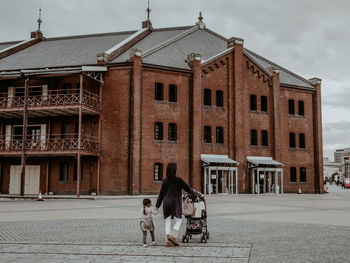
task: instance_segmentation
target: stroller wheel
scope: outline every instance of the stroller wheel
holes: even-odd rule
[[[188,237],[185,235],[183,235],[182,240],[183,243],[188,243],[189,241]]]
[[[207,238],[205,234],[203,234],[203,236],[201,238],[201,243],[207,243]]]

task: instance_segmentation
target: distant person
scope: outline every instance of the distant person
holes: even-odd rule
[[[141,230],[143,233],[143,247],[147,247],[148,246],[146,241],[147,237],[147,231],[149,231],[151,235],[152,243],[151,242],[152,245],[156,244],[156,242],[154,234],[154,226],[153,222],[152,215],[157,215],[158,212],[157,208],[155,211],[151,206],[151,200],[147,198],[143,199],[143,206],[141,210],[141,219],[140,224]]]
[[[166,178],[163,182],[158,197],[156,205],[157,210],[163,202],[163,211],[165,222],[165,232],[167,241],[166,245],[167,247],[174,246],[180,246],[177,240],[178,232],[181,226],[182,220],[182,189],[191,194],[196,195],[193,189],[179,177],[177,177],[177,169],[175,163],[171,163],[167,165]],[[171,219],[175,219],[175,223],[171,231]]]

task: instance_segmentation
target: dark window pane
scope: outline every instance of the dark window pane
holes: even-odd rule
[[[69,139],[70,137],[70,123],[62,123],[61,126],[61,138],[65,139]]]
[[[305,148],[305,134],[304,133],[300,133],[299,136],[299,148]]]
[[[255,111],[257,110],[257,99],[256,95],[252,95],[254,94],[250,95],[250,110]]]
[[[295,148],[296,146],[295,133],[290,133],[289,136],[289,140],[290,148]]]
[[[254,130],[254,129],[250,131],[250,135],[251,135],[250,137],[251,141],[251,145],[256,146],[258,145],[257,130]]]
[[[217,127],[216,130],[216,143],[218,143],[223,144],[224,142],[224,136],[223,127]]]
[[[295,113],[295,107],[294,100],[288,100],[288,104],[289,112],[290,115],[294,115]]]
[[[205,126],[204,129],[204,142],[206,143],[210,143],[212,142],[211,127],[209,126]]]
[[[289,142],[290,148],[295,148],[296,146],[295,133],[290,133],[289,136]]]
[[[211,102],[211,90],[209,89],[204,89],[204,105],[212,106],[210,105],[212,105]]]
[[[163,179],[163,164],[161,163],[155,163],[154,166],[154,181],[162,181]]]
[[[177,139],[177,125],[174,123],[169,123],[168,128],[168,140],[172,141],[176,141]]]
[[[60,166],[60,181],[68,181],[68,173],[69,167],[68,163],[61,163]]]
[[[216,106],[219,107],[223,107],[223,91],[219,90],[217,90],[216,93]]]
[[[268,111],[267,96],[261,96],[261,110],[262,112],[266,112]]]
[[[158,100],[163,101],[164,99],[164,85],[161,83],[155,83],[155,100]]]
[[[154,139],[157,140],[163,140],[163,123],[159,122],[156,122],[154,128]]]
[[[172,102],[177,102],[177,86],[175,85],[171,85],[173,84],[169,85],[169,91],[168,89],[169,97],[169,101]]]
[[[298,104],[298,115],[303,116],[304,116],[304,101],[300,101],[299,99]]]
[[[305,182],[307,181],[306,174],[306,168],[304,167],[300,167],[300,182]]]
[[[290,182],[297,182],[296,167],[290,167]]]
[[[266,130],[262,130],[261,134],[262,140],[262,146],[268,146],[268,132]]]

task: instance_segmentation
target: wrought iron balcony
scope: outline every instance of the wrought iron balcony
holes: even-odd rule
[[[91,109],[95,111],[100,111],[100,96],[86,90],[83,91],[82,99],[80,103],[80,95],[79,90],[75,89],[60,89],[58,90],[48,90],[47,92],[37,91],[31,91],[28,96],[27,103],[28,110],[45,110],[66,109],[73,108],[77,109],[80,104],[87,109]],[[0,93],[0,112],[3,111],[9,112],[14,111],[23,111],[25,100],[23,92],[18,94]],[[71,114],[74,112],[66,110],[67,114]],[[56,112],[56,114],[62,114],[62,111]],[[7,117],[15,117],[14,115],[10,115]],[[51,115],[55,115],[54,111]]]
[[[79,143],[77,134],[67,134],[63,135],[59,134],[60,135],[38,136],[27,136],[27,139],[25,141],[25,150],[26,154],[55,154],[74,153],[78,151]],[[0,141],[0,155],[9,154],[18,154],[22,152],[24,144],[22,138],[14,138],[10,140],[2,139]],[[98,141],[98,138],[90,136],[83,135],[81,141],[81,145],[80,149],[83,154],[97,154],[100,149],[100,145]]]

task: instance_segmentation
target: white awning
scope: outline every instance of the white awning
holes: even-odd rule
[[[272,159],[272,157],[254,156],[248,156],[246,160],[252,164],[259,166],[260,165],[267,165],[280,166],[284,166],[283,164],[279,162]]]
[[[236,161],[229,158],[228,155],[223,155],[205,154],[201,154],[201,160],[204,162],[208,164],[212,163],[229,164],[233,164],[238,165],[240,164]]]

